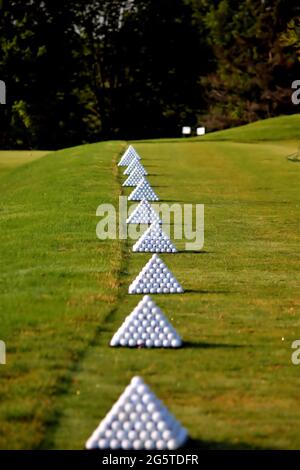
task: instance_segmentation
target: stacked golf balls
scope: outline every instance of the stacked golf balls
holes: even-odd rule
[[[172,273],[169,270],[163,261],[155,253],[129,287],[129,294],[154,294],[171,293],[171,294],[183,292],[183,288]]]
[[[123,173],[125,175],[131,175],[133,171],[138,170],[142,175],[146,175],[148,174],[146,170],[138,158],[134,158],[130,164],[128,166]]]
[[[132,161],[132,160],[136,159],[140,160],[141,159],[140,157],[133,147],[130,145],[123,155],[119,163],[118,162],[118,166],[122,167],[123,166],[128,166]]]
[[[125,181],[122,186],[125,187],[134,187],[138,185],[144,175],[140,169],[135,169],[128,177]]]
[[[162,223],[159,217],[151,206],[148,202],[147,200],[142,200],[135,209],[132,213],[127,219],[127,224],[131,223],[132,224],[151,224],[154,222],[156,222],[160,224]]]
[[[163,231],[161,225],[156,222],[154,222],[146,231],[134,245],[132,249],[135,252],[141,252],[164,253],[173,253],[177,252],[177,250],[171,241]]]
[[[185,444],[188,438],[187,432],[139,377],[134,377],[129,385],[86,443],[86,449],[137,450],[176,450]],[[143,347],[150,348],[156,347],[177,348],[182,345],[182,340],[176,331],[150,296],[146,295],[125,320],[110,342],[111,346]],[[130,175],[124,184],[129,185],[137,182],[138,175],[143,177],[129,196],[129,200],[141,202],[128,219],[126,223],[148,223],[152,224],[145,233],[135,245],[136,251],[155,251],[176,252],[175,248],[160,227],[161,221],[148,202],[160,200],[144,176],[147,172],[144,168],[136,151],[130,146],[121,159],[119,166],[129,166],[124,174]],[[183,293],[182,287],[160,258],[155,253],[130,286],[129,294],[168,293]]]
[[[137,186],[128,197],[128,200],[133,201],[140,201],[144,199],[148,201],[158,201],[159,199],[158,197],[148,182],[145,177],[143,177]]]
[[[160,308],[155,303],[147,294],[139,303],[125,320],[113,337],[110,343],[111,346],[159,348],[179,348],[182,344],[182,340],[176,331],[164,315]]]
[[[140,450],[144,449],[171,450],[176,449],[184,444],[187,439],[187,432],[143,381],[140,377],[134,377],[129,385],[89,439],[86,444],[86,448],[91,449],[117,449],[130,450],[128,449]]]

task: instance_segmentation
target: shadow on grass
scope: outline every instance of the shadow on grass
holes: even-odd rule
[[[196,254],[200,255],[209,254],[215,253],[211,251],[201,250],[186,250],[180,249],[175,253],[180,254]]]
[[[186,201],[183,201],[171,199],[162,199],[158,202],[163,203],[163,202],[166,203],[171,203],[186,204]]]
[[[183,343],[183,347],[184,349],[188,348],[193,349],[214,349],[220,348],[234,349],[247,347],[244,345],[232,344],[212,343],[198,342],[188,341],[190,342],[185,342]]]
[[[242,442],[238,443],[234,443],[226,441],[212,441],[194,440],[190,439],[186,444],[183,449],[184,452],[192,450],[196,451],[203,450],[203,451],[208,450],[275,450],[275,448],[264,448],[248,443]]]
[[[167,188],[170,186],[166,185],[152,185],[152,188]],[[153,176],[155,175],[151,175],[149,176]]]
[[[234,292],[229,290],[210,290],[192,289],[185,289],[184,292],[187,293],[205,294],[225,294],[229,295],[230,294],[234,294]]]

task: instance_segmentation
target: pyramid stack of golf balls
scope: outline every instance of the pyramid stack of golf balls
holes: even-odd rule
[[[133,246],[132,250],[135,252],[141,252],[164,253],[174,253],[178,251],[168,237],[163,231],[161,225],[156,222],[154,222],[145,232],[140,238]]]
[[[140,181],[144,175],[141,169],[135,168],[125,181],[122,186],[125,187],[132,187],[137,186]]]
[[[133,190],[131,194],[129,195],[128,200],[133,201],[140,201],[144,199],[148,200],[149,201],[158,201],[159,199],[158,197],[148,182],[145,177],[143,177],[137,187]]]
[[[177,449],[184,445],[188,437],[187,431],[182,426],[155,395],[140,377],[133,377],[130,383],[109,412],[101,422],[86,443],[86,449],[102,449],[143,450],[141,449],[173,450]]]
[[[140,377],[134,377],[123,393],[112,408],[93,433],[86,443],[86,449],[137,450],[174,450],[183,446],[188,438],[187,432],[152,392]],[[160,226],[162,222],[151,206],[148,201],[159,201],[158,197],[145,177],[147,171],[141,163],[140,157],[131,145],[120,159],[119,166],[128,166],[123,174],[129,175],[123,186],[136,186],[128,198],[131,201],[141,201],[128,218],[126,223],[147,224],[152,224],[135,244],[132,250],[141,251],[173,253],[177,250]],[[145,295],[111,339],[110,344],[113,348],[117,346],[143,348],[178,348],[182,346],[182,340],[176,331],[149,295]],[[129,294],[154,294],[183,293],[183,288],[158,255],[154,254],[129,287]]]
[[[146,175],[148,174],[145,168],[144,167],[137,158],[134,158],[125,170],[123,174],[125,175],[129,175],[135,170],[137,170],[144,175]]]
[[[154,210],[147,200],[142,200],[127,219],[127,221],[126,219],[127,224],[151,224],[154,222],[161,224],[162,222],[159,217]]]
[[[184,292],[182,287],[175,277],[169,270],[163,261],[159,258],[158,254],[154,254],[129,287],[129,294],[169,294],[182,293]]]
[[[118,162],[118,166],[128,166],[136,157],[139,161],[140,159],[140,157],[133,147],[130,145],[123,155],[119,163]]]
[[[113,337],[110,343],[111,346],[158,348],[177,348],[182,346],[182,340],[176,331],[167,319],[159,307],[154,302],[149,295],[145,295],[131,313],[125,320]]]

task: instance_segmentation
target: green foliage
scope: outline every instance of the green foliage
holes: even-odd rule
[[[77,0],[14,0],[3,2],[0,19],[0,74],[7,84],[8,104],[0,107],[0,147],[58,148],[109,138],[139,138],[179,136],[182,125],[195,125],[203,123],[210,129],[217,129],[281,114],[289,114],[298,110],[291,102],[291,82],[300,76],[299,47],[299,8],[296,0],[291,0],[287,9],[284,0],[248,0],[235,1],[181,0],[152,1],[148,0],[89,0],[85,2]]]
[[[300,72],[297,47],[295,43],[282,42],[282,37],[291,29],[291,22],[297,16],[298,1],[290,1],[287,9],[283,0],[277,0],[271,5],[269,1],[254,0],[244,0],[237,2],[233,0],[223,0],[211,6],[206,18],[206,23],[210,32],[209,41],[214,51],[216,59],[216,69],[210,76],[204,77],[202,81],[209,90],[210,96],[209,112],[210,116],[207,121],[210,128],[226,127],[230,125],[253,121],[263,117],[268,117],[296,111],[291,102],[291,83]]]

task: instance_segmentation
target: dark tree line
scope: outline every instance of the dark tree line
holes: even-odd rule
[[[163,137],[180,135],[181,125],[205,124],[210,130],[226,127],[280,114],[298,112],[297,108],[291,103],[291,82],[300,78],[300,28],[298,0],[15,0],[0,0],[0,78],[7,84],[7,105],[0,105],[0,148],[58,148],[105,139]]]

